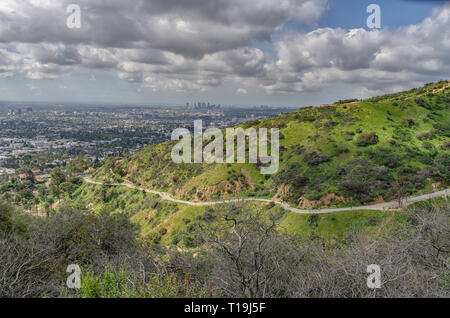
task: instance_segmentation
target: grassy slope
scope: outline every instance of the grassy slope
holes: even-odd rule
[[[102,198],[102,187],[98,185],[83,184],[73,196],[72,204],[79,204],[97,213],[105,209],[114,213],[124,212],[130,215],[131,220],[139,225],[141,229],[141,238],[148,241],[159,242],[164,245],[175,245],[191,248],[196,247],[196,225],[202,224],[206,226],[219,220],[229,211],[230,206],[199,207],[189,206],[162,201],[156,196],[136,190],[132,190],[122,187],[108,187],[105,203]],[[323,240],[327,245],[342,242],[350,233],[362,231],[374,236],[382,229],[397,224],[402,217],[394,212],[364,211],[350,211],[343,213],[334,213],[319,215],[311,215],[297,214],[285,211],[279,207],[268,204],[249,203],[244,206],[254,211],[260,211],[265,215],[277,215],[280,223],[280,229],[293,234],[297,234],[307,239],[314,238]]]

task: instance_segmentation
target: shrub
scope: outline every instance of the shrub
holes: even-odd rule
[[[422,142],[422,147],[425,149],[429,150],[434,148],[434,145],[432,143],[428,142],[424,142],[423,144]]]
[[[400,155],[396,152],[391,150],[391,149],[383,147],[378,147],[374,148],[370,148],[366,150],[366,154],[371,160],[379,165],[385,166],[391,168],[395,168],[399,166],[402,162]]]
[[[129,272],[123,268],[117,271],[111,266],[107,265],[101,275],[97,275],[89,271],[84,274],[81,281],[81,287],[78,293],[72,296],[78,298],[181,298],[185,297],[192,298],[207,297],[206,289],[200,286],[187,277],[181,280],[171,273],[165,276],[154,274],[148,279],[144,281],[138,275]]]
[[[431,131],[427,132],[423,132],[417,135],[416,136],[417,139],[422,140],[432,139],[434,137],[434,133]]]
[[[328,162],[330,159],[329,157],[323,154],[320,154],[316,152],[311,152],[313,153],[307,153],[304,158],[304,160],[308,165],[312,166],[316,166],[324,162]]]
[[[408,129],[404,129],[397,127],[394,131],[393,138],[402,141],[407,142],[411,141],[411,134],[409,130]]]
[[[295,153],[297,154],[301,154],[305,153],[306,149],[304,146],[301,145],[299,146],[295,149]]]
[[[319,215],[317,214],[313,214],[308,217],[308,222],[309,226],[313,227],[317,227],[319,219]]]
[[[324,127],[327,129],[330,129],[339,124],[338,123],[338,122],[331,120],[328,121],[324,123]]]
[[[437,156],[434,161],[435,167],[438,169],[440,177],[443,181],[448,182],[450,181],[450,155],[445,153],[442,153]]]
[[[367,134],[362,134],[358,136],[357,143],[358,146],[363,147],[364,147],[377,144],[379,139],[376,133],[365,133]]]
[[[348,141],[349,141],[353,140],[354,134],[355,136],[355,133],[351,131],[348,131],[344,132],[344,138]]]
[[[442,146],[442,149],[446,150],[450,150],[450,141],[446,141]]]
[[[403,125],[409,128],[416,126],[417,126],[417,122],[413,119],[410,118],[406,119],[402,121],[402,125]]]

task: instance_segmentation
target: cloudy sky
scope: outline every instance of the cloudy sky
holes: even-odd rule
[[[450,1],[362,0],[106,0],[0,0],[0,101],[65,101],[138,103],[174,105],[197,101],[207,101],[229,105],[250,105],[299,106],[314,105],[352,97],[361,98],[419,86],[427,82],[450,78]],[[368,30],[366,23],[369,14],[365,10],[371,2],[381,6],[381,30]],[[81,29],[67,28],[67,6],[77,4],[81,9]]]

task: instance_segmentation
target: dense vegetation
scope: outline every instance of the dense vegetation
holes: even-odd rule
[[[65,201],[87,208],[94,213],[99,213],[105,209],[113,213],[124,213],[128,215],[132,223],[139,225],[139,236],[142,240],[164,246],[175,246],[189,249],[201,247],[201,243],[196,239],[198,226],[211,226],[217,223],[223,216],[227,205],[204,207],[189,206],[165,201],[158,196],[133,189],[105,185],[93,185],[85,184],[72,194],[72,198]],[[291,234],[300,236],[304,238],[315,238],[328,245],[334,245],[344,242],[349,233],[364,233],[368,235],[375,235],[380,229],[394,226],[400,218],[394,211],[387,212],[373,211],[351,211],[319,215],[298,214],[289,212],[274,204],[249,203],[246,207],[267,217],[270,214],[276,214],[281,227]]]
[[[75,158],[63,166],[55,168],[51,170],[49,183],[46,179],[38,179],[35,172],[41,172],[41,170],[35,166],[30,166],[26,164],[19,170],[17,175],[13,176],[7,176],[0,179],[0,198],[12,203],[34,213],[48,214],[54,204],[64,197],[71,198],[73,192],[82,184],[82,179],[78,176],[93,164],[91,160],[83,158]]]
[[[34,218],[20,213],[4,203],[0,202],[0,297],[238,297],[448,297],[449,275],[448,263],[449,251],[449,206],[446,200],[412,206],[403,213],[404,221],[393,231],[380,231],[376,239],[357,233],[349,234],[342,245],[330,247],[313,238],[304,239],[288,234],[280,228],[278,216],[274,213],[266,217],[240,206],[228,207],[213,226],[198,225],[196,240],[202,241],[202,250],[182,250],[174,248],[162,248],[157,245],[137,239],[137,229],[124,213],[112,214],[107,211],[95,214],[75,206],[63,206],[46,218]],[[366,287],[367,274],[366,269],[369,264],[380,264],[382,271],[382,289],[371,290]],[[69,264],[78,264],[82,269],[80,290],[69,290],[65,284],[68,275],[65,270]]]

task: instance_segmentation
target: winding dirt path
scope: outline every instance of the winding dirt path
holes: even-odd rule
[[[400,209],[398,200],[371,205],[341,208],[315,209],[311,209],[311,210],[295,208],[287,203],[270,199],[254,198],[244,198],[223,200],[207,202],[194,202],[176,199],[172,197],[167,193],[140,187],[130,183],[113,183],[109,186],[124,186],[131,189],[135,189],[160,196],[164,200],[177,203],[185,204],[193,206],[211,206],[215,205],[245,202],[257,202],[274,203],[291,212],[302,214],[318,214],[347,211],[360,210],[377,210],[382,211],[396,209]],[[447,197],[450,193],[450,189],[440,191],[422,195],[404,198],[402,200],[402,208],[414,203],[417,202],[439,197]],[[103,182],[95,181],[88,177],[83,178],[86,183],[98,185],[103,185]]]

